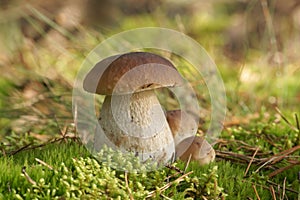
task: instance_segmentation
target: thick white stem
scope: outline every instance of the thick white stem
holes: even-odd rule
[[[149,158],[160,163],[165,163],[171,159],[174,155],[175,149],[172,134],[165,117],[164,113],[158,100],[153,90],[135,93],[135,94],[107,96],[106,97],[101,110],[99,122],[106,136],[114,146],[123,151],[135,152],[143,161],[149,159]]]

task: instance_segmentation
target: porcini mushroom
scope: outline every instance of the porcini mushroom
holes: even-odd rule
[[[192,116],[182,110],[174,110],[170,111],[167,111],[166,116],[168,122],[173,135],[176,147],[175,149],[176,153],[176,157],[186,162],[191,156],[191,160],[195,160],[201,165],[207,164],[215,159],[215,152],[211,145],[203,138],[205,137],[196,136],[196,134],[198,127],[196,122]]]
[[[188,137],[195,136],[198,128],[198,126],[196,122],[192,116],[183,110],[172,110],[166,112],[166,118],[170,128],[171,129],[175,144],[175,146],[177,145],[183,140]]]
[[[144,52],[133,52],[120,55],[112,56],[105,59],[96,64],[86,76],[83,83],[84,89],[89,92],[99,94],[106,95],[100,113],[99,123],[109,141],[120,150],[133,152],[144,161],[150,159],[162,163],[166,163],[174,157],[175,149],[174,143],[171,131],[165,118],[164,113],[153,89],[164,87],[172,87],[181,84],[183,80],[179,73],[170,61],[158,55]]]
[[[193,136],[185,139],[180,143],[176,146],[176,157],[179,157],[179,159],[184,161],[188,161],[189,157],[191,157],[191,160],[197,161],[200,165],[204,165],[214,161],[215,157],[215,152],[211,145],[205,140],[203,136],[202,137],[198,136]]]

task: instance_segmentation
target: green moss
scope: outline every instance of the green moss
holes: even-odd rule
[[[151,191],[155,191],[151,197],[163,195],[172,197],[173,196],[177,199],[182,199],[182,197],[199,197],[203,195],[210,199],[218,194],[223,188],[214,189],[213,185],[217,180],[217,168],[207,169],[199,173],[193,173],[180,182],[175,182],[166,190],[158,189],[179,178],[180,174],[176,175],[176,171],[166,168],[161,168],[154,171],[130,172],[126,175],[123,171],[118,171],[108,166],[106,162],[99,163],[96,159],[92,158],[83,147],[75,143],[63,143],[61,144],[53,144],[37,149],[21,152],[11,157],[1,157],[0,162],[1,168],[0,177],[1,181],[0,188],[0,193],[4,198],[33,199],[55,199],[59,198],[72,199],[104,199],[108,198],[117,199],[129,199],[128,189],[135,199],[144,199]],[[26,166],[26,172],[35,183],[31,183],[21,171]],[[35,158],[42,160],[54,168],[50,169],[46,166],[37,162]],[[117,153],[116,159],[123,158],[121,154]],[[167,179],[171,174],[175,177]],[[125,181],[125,177],[128,176],[128,182]],[[179,166],[183,167],[182,162]]]

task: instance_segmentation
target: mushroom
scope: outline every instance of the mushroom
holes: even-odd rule
[[[153,89],[164,87],[173,87],[182,84],[183,80],[181,76],[170,61],[162,57],[155,54],[144,52],[133,52],[120,55],[112,56],[105,59],[96,64],[89,72],[86,76],[83,83],[83,87],[87,92],[106,95],[100,113],[99,123],[105,135],[96,133],[95,140],[101,145],[109,142],[117,149],[127,152],[133,152],[144,161],[149,159],[164,164],[174,158],[175,148],[171,131],[167,122],[163,110]]]
[[[173,135],[176,147],[176,157],[184,161],[187,161],[191,155],[191,160],[196,160],[201,165],[207,164],[215,159],[215,152],[211,145],[203,138],[205,137],[196,136],[196,134],[198,127],[193,117],[184,111],[178,110],[171,111],[167,111],[166,117]]]
[[[166,112],[166,118],[172,132],[172,133],[174,140],[175,146],[177,145],[183,140],[188,137],[195,136],[198,128],[198,126],[196,122],[192,116],[186,112],[182,110],[172,110]]]
[[[200,165],[204,165],[214,161],[215,157],[215,152],[211,145],[205,140],[203,136],[202,137],[198,136],[193,136],[185,139],[178,145],[176,147],[176,157],[178,157],[183,161],[187,162],[191,156],[191,160],[197,161]]]

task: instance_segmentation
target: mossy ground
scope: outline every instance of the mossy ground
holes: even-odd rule
[[[93,162],[98,163],[83,145],[73,139],[62,139],[53,143],[46,143],[40,147],[21,150],[13,155],[9,156],[10,150],[7,155],[0,158],[0,181],[0,193],[2,199],[11,199],[15,198],[24,199],[36,198],[41,199],[64,198],[115,198],[119,197],[130,198],[124,177],[124,172],[119,172],[101,165],[95,167]],[[291,161],[299,159],[299,151],[288,156],[280,162],[273,165],[268,165],[257,171],[265,162],[258,163],[254,161],[245,177],[245,173],[250,159],[240,163],[238,159],[228,160],[220,155],[215,162],[201,168],[197,163],[191,162],[185,172],[193,171],[189,178],[177,183],[163,191],[157,189],[173,182],[175,178],[169,180],[165,178],[175,173],[169,168],[165,167],[159,170],[139,175],[128,173],[128,180],[131,193],[136,199],[143,199],[148,193],[156,191],[157,195],[151,197],[160,199],[166,196],[176,200],[191,196],[198,199],[206,198],[211,199],[219,198],[234,199],[256,199],[255,189],[260,199],[273,199],[269,188],[272,186],[277,197],[284,195],[289,199],[298,199],[300,183],[297,176],[300,170],[300,166],[297,165],[280,173],[270,179],[268,175],[280,168],[290,165]],[[221,152],[227,151],[251,157],[254,151],[245,147],[246,143],[253,148],[259,147],[261,151],[257,158],[266,158],[279,153],[284,150],[293,147],[298,136],[286,124],[254,123],[238,128],[228,128],[221,137],[226,143],[216,145],[215,149]],[[110,192],[102,191],[103,186],[101,180],[114,185]],[[179,162],[174,165],[183,171],[185,167],[185,163]],[[23,169],[36,184],[34,184],[24,176]],[[213,197],[215,189],[220,197]],[[93,169],[97,173],[91,176],[92,171],[84,171]],[[265,138],[272,137],[273,144]],[[197,176],[195,184],[190,180]],[[41,164],[36,159],[41,160],[47,164]],[[213,176],[211,180],[207,181],[209,175]],[[289,137],[284,137],[285,133],[289,133]],[[94,190],[90,190],[93,182]],[[82,168],[79,174],[77,168]],[[106,180],[104,174],[109,174]],[[140,185],[137,188],[137,181]],[[49,169],[48,165],[54,169]],[[211,172],[212,168],[216,171]],[[207,191],[211,192],[209,196]],[[245,142],[242,144],[238,141]]]
[[[145,197],[150,192],[155,199],[182,199],[187,196],[202,199],[276,199],[300,199],[299,161],[300,129],[299,125],[300,111],[300,77],[298,41],[287,35],[280,35],[287,44],[281,52],[285,60],[278,64],[272,63],[271,57],[275,50],[259,46],[255,48],[248,46],[243,60],[231,60],[223,54],[228,26],[236,23],[237,18],[241,17],[239,12],[231,13],[238,5],[215,4],[210,5],[206,4],[203,11],[191,14],[187,11],[175,15],[166,11],[169,6],[161,7],[152,13],[145,13],[123,16],[113,25],[104,25],[97,29],[80,25],[72,32],[54,23],[49,26],[50,30],[60,32],[54,38],[47,32],[40,32],[39,42],[23,36],[18,19],[0,16],[1,29],[0,34],[0,65],[1,69],[0,88],[0,199],[65,199],[79,197],[88,199],[111,198],[121,197],[131,199],[130,192],[137,199]],[[174,181],[181,175],[166,180],[165,177],[175,172],[166,167],[153,174],[128,175],[128,186],[126,186],[125,175],[95,163],[88,151],[75,139],[77,135],[72,116],[72,88],[77,72],[88,53],[103,40],[119,32],[147,26],[156,26],[178,30],[184,32],[202,45],[216,63],[224,82],[227,96],[227,113],[222,132],[214,147],[217,152],[217,161],[207,166],[200,167],[195,163],[190,163],[186,172],[194,172],[179,182]],[[195,87],[202,110],[201,114],[201,128],[204,133],[210,123],[210,95],[200,76],[195,75],[186,62],[179,59],[176,63],[179,70]],[[26,18],[36,30],[41,31],[40,24],[31,23],[36,20],[43,24],[50,25],[42,13],[33,12]],[[174,100],[167,94],[160,96],[161,103],[168,109],[174,109]],[[264,43],[268,43],[270,30],[265,30]],[[107,183],[116,183],[109,191],[103,189]],[[99,173],[90,178],[91,166]],[[175,165],[182,171],[186,165],[180,162]],[[50,170],[46,165],[36,161],[37,158],[54,168]],[[48,141],[52,138],[64,138],[52,143]],[[251,33],[245,43],[252,42]],[[160,189],[171,183],[170,187],[165,190]],[[45,41],[50,37],[51,43]],[[174,59],[178,57],[167,55]],[[275,162],[271,159],[280,159]]]

